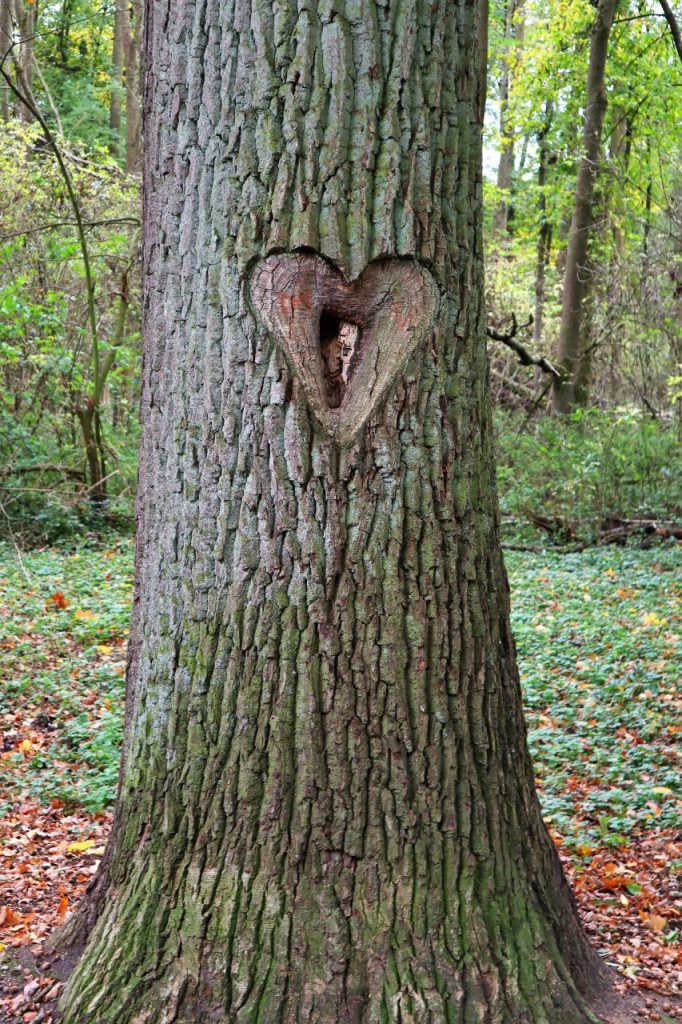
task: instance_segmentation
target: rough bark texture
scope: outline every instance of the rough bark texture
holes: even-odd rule
[[[62,1002],[65,1024],[258,1024],[340,1024],[582,1021],[599,974],[539,810],[527,749],[498,531],[482,298],[480,105],[475,3],[425,0],[282,2],[267,0],[156,0],[147,4],[146,171],[146,324],[136,592],[128,681],[128,719],[117,821],[104,872],[80,920],[97,919]],[[436,319],[414,310],[419,338],[354,435],[340,442],[308,396],[279,324],[254,316],[254,285],[270,254],[306,252],[302,275],[323,255],[333,282],[363,304],[374,300],[365,275],[399,257],[440,294]],[[364,325],[345,292],[336,321]],[[358,368],[346,387],[366,386]],[[334,332],[321,323],[320,346]]]
[[[601,148],[602,131],[607,102],[605,83],[605,71],[609,38],[619,0],[599,0],[592,31],[586,95],[586,107],[583,132],[583,150],[579,166],[564,276],[561,322],[557,353],[557,364],[563,375],[562,381],[554,383],[552,389],[552,404],[554,411],[561,414],[570,412],[576,402],[582,403],[586,400],[589,377],[586,365],[582,367],[583,356],[588,350],[583,331],[583,316],[589,290],[590,272],[588,261],[588,249],[593,217],[592,209]]]

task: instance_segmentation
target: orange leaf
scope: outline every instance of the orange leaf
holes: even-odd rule
[[[11,927],[21,923],[22,918],[8,906],[2,906],[0,909],[0,927]]]
[[[655,914],[651,914],[646,918],[646,923],[649,928],[657,932],[661,932],[667,927],[667,920],[659,915]]]
[[[46,607],[52,605],[56,609],[62,610],[68,608],[68,602],[62,592],[56,592],[47,599],[46,603]]]
[[[58,918],[60,922],[64,920],[68,909],[69,902],[67,896],[63,896],[60,901],[58,909]]]

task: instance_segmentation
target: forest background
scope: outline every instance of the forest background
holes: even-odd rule
[[[679,3],[623,0],[613,7],[600,97],[607,100],[589,173],[587,253],[572,261],[581,168],[585,169],[588,66],[597,44],[594,19],[610,5],[604,0],[491,0],[484,154],[485,243],[491,389],[495,398],[498,477],[531,739],[548,821],[570,858],[574,881],[594,930],[624,975],[655,991],[680,992],[679,803],[676,799],[680,593],[675,581],[682,503],[682,47]],[[131,537],[139,435],[142,16],[140,0],[0,0],[0,552],[0,662],[7,685],[0,702],[3,730],[2,854],[10,896],[0,898],[0,922],[11,944],[40,940],[67,912],[100,849],[115,788],[121,719],[123,647],[130,600]],[[581,293],[577,348],[567,354],[567,294]],[[54,877],[32,871],[33,855],[54,860]],[[27,834],[43,829],[55,841],[48,854]],[[566,396],[567,366],[576,384]]]

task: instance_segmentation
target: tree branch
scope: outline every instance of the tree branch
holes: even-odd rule
[[[500,332],[488,325],[487,332],[488,337],[504,344],[514,352],[518,357],[520,365],[527,366],[537,366],[544,372],[549,374],[557,380],[561,380],[561,374],[545,357],[532,355],[526,348],[514,339],[518,332],[531,326],[533,322],[532,315],[524,324],[517,324],[516,315],[512,313],[512,327],[506,332]]]
[[[658,0],[663,11],[671,33],[678,56],[682,62],[682,34],[674,13],[670,5],[667,0]]]

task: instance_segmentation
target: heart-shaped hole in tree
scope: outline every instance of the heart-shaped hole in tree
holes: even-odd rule
[[[253,309],[284,351],[315,418],[341,444],[351,443],[388,391],[410,355],[434,323],[438,308],[438,289],[428,270],[411,259],[382,259],[368,265],[358,279],[349,282],[329,261],[310,253],[283,253],[266,257],[255,266],[248,286]]]
[[[337,409],[341,406],[352,372],[357,360],[362,333],[361,326],[332,311],[323,310],[319,323],[319,338],[323,361],[326,385],[327,403],[330,409]]]

